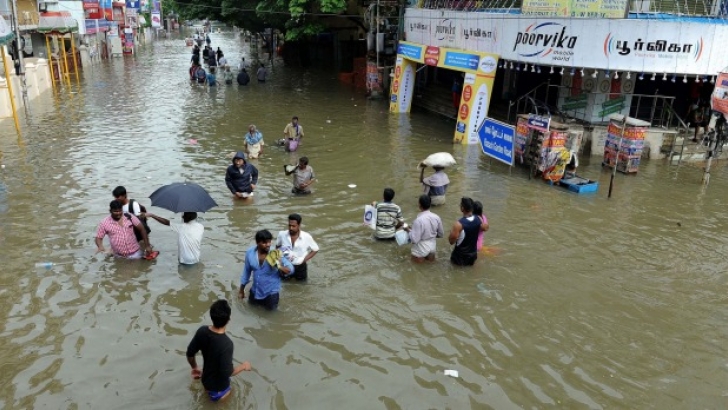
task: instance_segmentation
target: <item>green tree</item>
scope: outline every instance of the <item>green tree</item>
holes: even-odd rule
[[[244,28],[253,32],[259,32],[268,27],[274,28],[284,32],[287,40],[296,40],[323,32],[327,28],[319,14],[340,14],[347,9],[347,0],[183,0],[162,0],[175,3],[174,8],[183,19],[202,19],[207,18],[221,21]]]

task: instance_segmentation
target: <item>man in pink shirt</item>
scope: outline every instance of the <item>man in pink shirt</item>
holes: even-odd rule
[[[106,251],[103,245],[103,238],[108,235],[111,249],[114,256],[130,259],[141,259],[144,255],[134,233],[135,229],[142,234],[146,254],[152,251],[146,231],[138,218],[130,213],[124,214],[122,209],[124,204],[117,200],[113,200],[110,204],[110,215],[103,219],[99,225],[97,231],[95,241],[97,248],[97,252],[105,253]]]

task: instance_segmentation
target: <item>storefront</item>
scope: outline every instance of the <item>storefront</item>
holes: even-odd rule
[[[721,49],[728,39],[728,26],[723,20],[682,16],[680,20],[624,19],[626,6],[618,12],[607,2],[595,2],[602,8],[572,11],[556,7],[550,11],[528,10],[529,13],[550,14],[556,16],[547,18],[523,14],[451,11],[409,8],[405,12],[405,48],[399,50],[398,59],[426,64],[424,54],[427,48],[446,49],[455,53],[500,57],[494,71],[490,73],[489,94],[517,96],[524,92],[508,90],[517,78],[525,80],[533,77],[536,84],[546,79],[560,88],[553,102],[563,113],[588,123],[607,125],[612,114],[631,114],[634,91],[654,94],[657,90],[682,99],[698,84],[711,84],[719,71],[728,64],[728,55]],[[455,137],[456,142],[477,143],[473,133],[479,125],[468,123],[466,136]],[[598,15],[605,18],[568,18],[562,16],[572,12],[582,16]],[[497,73],[504,78],[497,90],[492,90],[492,82]],[[488,111],[487,102],[479,120],[481,124]],[[400,98],[401,91],[396,93],[393,83],[392,98]],[[401,98],[395,111],[403,112]],[[525,2],[523,12],[531,5]],[[462,120],[458,117],[458,130]],[[414,58],[419,51],[421,57]]]

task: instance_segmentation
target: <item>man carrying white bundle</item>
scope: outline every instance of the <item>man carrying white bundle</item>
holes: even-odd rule
[[[424,193],[430,197],[432,206],[444,205],[446,199],[445,195],[450,182],[448,177],[443,168],[456,164],[454,158],[448,153],[437,153],[431,155],[418,165],[421,169],[420,180],[424,187]],[[432,166],[435,171],[435,173],[425,179],[424,175],[424,171],[427,166]]]

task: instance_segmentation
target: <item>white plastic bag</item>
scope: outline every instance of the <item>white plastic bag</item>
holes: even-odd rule
[[[439,152],[429,155],[421,164],[431,167],[439,166],[437,167],[448,167],[456,165],[456,161],[450,153],[444,152]]]
[[[371,229],[376,229],[377,214],[375,206],[370,205],[366,205],[364,209],[363,225],[367,226]]]

